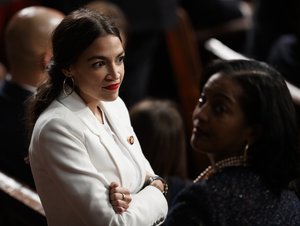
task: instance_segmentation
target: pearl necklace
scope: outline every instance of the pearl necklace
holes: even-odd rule
[[[231,157],[220,161],[215,164],[215,167],[209,166],[192,182],[195,183],[196,183],[204,179],[208,179],[210,176],[224,168],[232,166],[246,166],[247,164],[244,156],[234,156],[236,157]]]

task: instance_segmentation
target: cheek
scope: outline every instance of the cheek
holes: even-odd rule
[[[214,140],[215,137],[211,136],[204,136],[196,132],[197,133],[193,133],[191,137],[190,143],[193,149],[198,152],[205,153],[213,153],[215,149],[216,142]]]
[[[82,89],[83,88],[89,86],[91,86],[92,82],[90,81],[88,81],[90,80],[86,78],[81,76],[79,76],[75,78],[75,84]]]
[[[120,71],[120,73],[119,71],[121,79],[122,81],[125,75],[125,73],[124,64]]]
[[[192,115],[192,119],[195,120],[199,111],[199,108],[198,103],[193,110]]]
[[[97,86],[99,86],[103,81],[105,77],[105,74],[99,70],[100,71],[81,71],[80,74],[78,72],[77,80],[79,84],[80,85]]]
[[[220,147],[221,150],[222,148],[222,147],[227,150],[231,150],[235,152],[241,149],[241,148],[245,141],[244,130],[245,129],[238,126],[227,126],[217,131],[215,143]]]

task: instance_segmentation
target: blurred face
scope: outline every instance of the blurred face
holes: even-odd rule
[[[106,101],[113,101],[118,97],[120,85],[121,85],[124,75],[124,66],[123,62],[124,58],[124,50],[121,42],[118,37],[111,35],[97,38],[79,57],[77,61],[70,68],[70,72],[74,79],[75,85],[79,90],[79,94],[87,104],[97,103],[101,100]]]
[[[218,161],[229,157],[242,155],[244,147],[249,140],[251,133],[251,129],[247,124],[246,119],[239,102],[239,98],[243,91],[239,85],[234,80],[219,73],[217,73],[210,78],[206,84],[200,97],[199,102],[194,111],[193,116],[193,131],[191,139],[192,147],[196,150],[207,154],[211,157]]]

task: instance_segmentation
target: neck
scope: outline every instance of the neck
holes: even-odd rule
[[[23,73],[18,71],[13,71],[13,69],[10,73],[11,79],[11,81],[17,84],[21,85],[25,85],[29,86],[36,87],[43,81],[47,78],[47,73],[41,72],[35,72],[33,71],[29,72],[23,71]]]
[[[233,156],[235,157],[230,157],[217,162],[212,162],[212,165],[208,166],[194,181],[194,183],[196,183],[204,179],[207,179],[215,173],[222,170],[223,169],[228,167],[239,166],[247,166],[247,162],[244,156]]]
[[[101,124],[104,124],[103,114],[101,108],[97,106],[95,107],[93,107],[89,106],[89,107],[97,119]]]

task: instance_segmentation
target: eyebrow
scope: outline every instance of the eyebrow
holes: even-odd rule
[[[207,96],[207,94],[210,95],[211,95],[216,98],[220,98],[224,99],[228,102],[232,104],[238,103],[237,99],[233,97],[227,95],[222,92],[218,91],[210,90],[204,90],[204,94],[205,92]]]
[[[226,95],[222,93],[215,93],[214,95],[215,97],[224,99],[228,102],[232,104],[234,104],[238,102],[234,99],[236,98],[232,98],[227,95]]]
[[[98,60],[98,59],[103,60],[107,59],[107,57],[99,55],[95,55],[97,56],[93,56],[87,59],[87,61]],[[124,55],[125,52],[123,51],[116,56],[118,57]]]

